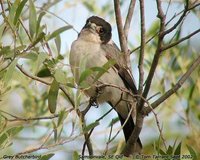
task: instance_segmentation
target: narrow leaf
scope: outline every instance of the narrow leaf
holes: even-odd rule
[[[41,160],[48,160],[56,154],[50,153],[52,154],[48,154],[44,155],[40,158],[38,159]]]
[[[83,127],[83,132],[86,132],[94,128],[100,124],[98,123],[100,122],[96,121],[95,122],[90,124],[84,128]]]
[[[8,68],[4,78],[4,81],[7,85],[9,83],[12,78],[15,67],[17,63],[17,59],[15,59],[10,65]]]
[[[58,54],[60,54],[61,44],[61,39],[59,34],[57,37],[56,35],[55,42]]]
[[[31,36],[32,37],[33,37],[36,31],[37,19],[36,10],[34,4],[32,0],[29,0],[29,29]]]
[[[16,25],[16,23],[17,23],[23,9],[25,5],[28,0],[23,0],[19,5],[16,11],[16,13],[14,19],[14,25]]]
[[[61,69],[57,69],[55,72],[54,76],[57,82],[64,84],[68,83],[67,82],[67,79],[65,74]]]
[[[72,28],[72,26],[65,26],[63,27],[62,27],[56,30],[51,34],[47,37],[47,41],[48,41],[54,38],[63,32]]]
[[[8,138],[8,137],[6,133],[5,133],[1,135],[0,136],[0,147]]]
[[[36,32],[36,36],[41,33],[39,33],[41,27],[40,26],[40,25],[42,18],[45,14],[45,12],[41,12],[39,16],[37,21]]]
[[[86,77],[87,78],[93,73],[95,72],[90,69],[86,69],[86,70],[82,72],[79,80],[78,84],[81,84],[85,79],[86,81]]]
[[[48,57],[46,53],[43,52],[39,53],[36,64],[35,68],[36,67],[35,73],[37,73],[39,68],[41,65],[47,58]]]
[[[108,127],[110,127],[114,125],[115,123],[119,122],[119,117],[115,117],[117,118],[113,118],[111,122],[109,123]]]
[[[6,26],[6,23],[4,23],[0,25],[0,42],[2,38],[3,37],[3,33]]]
[[[57,103],[57,99],[59,88],[59,83],[54,79],[50,87],[48,98],[48,106],[51,113],[55,113]]]
[[[15,15],[16,13],[16,11],[19,5],[21,0],[15,0],[15,1],[12,5],[9,12],[8,20],[9,20],[11,24],[13,24]]]
[[[180,142],[176,149],[174,153],[174,155],[180,155],[181,153],[181,147],[182,143]]]
[[[45,33],[43,32],[41,32],[34,42],[28,47],[31,48],[33,47],[42,40],[44,39]]]
[[[186,145],[191,155],[193,160],[197,160],[197,155],[195,151],[194,152],[193,148],[188,145]]]
[[[80,160],[79,155],[77,151],[74,151],[73,154],[73,160],[79,160],[79,158]]]
[[[65,118],[67,117],[67,112],[66,114],[65,110],[62,110],[59,114],[57,126],[58,127],[62,124]]]
[[[51,73],[49,69],[45,67],[46,68],[42,68],[37,74],[38,77],[50,77],[51,75]]]
[[[95,82],[106,72],[116,63],[116,61],[112,59],[110,60],[106,63],[104,64],[102,68],[103,68],[105,69],[99,72],[98,73],[95,78],[94,81]]]
[[[8,130],[7,132],[9,135],[10,136],[14,136],[20,132],[23,128],[22,126],[18,127],[14,127]]]

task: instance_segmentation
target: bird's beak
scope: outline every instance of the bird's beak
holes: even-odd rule
[[[87,28],[92,30],[96,32],[96,24],[94,23],[89,22],[86,27]]]

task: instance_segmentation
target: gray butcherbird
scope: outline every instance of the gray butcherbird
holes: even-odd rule
[[[95,82],[94,81],[94,75],[87,76],[86,82],[91,86],[83,92],[90,97],[96,97],[97,103],[102,103],[107,102],[115,109],[119,116],[120,121],[122,125],[125,123],[123,130],[125,137],[125,139],[127,142],[134,128],[134,121],[133,121],[135,114],[134,112],[127,118],[129,114],[131,107],[133,107],[135,112],[135,105],[136,103],[133,97],[127,92],[123,91],[123,89],[133,93],[133,94],[137,94],[136,86],[133,78],[129,71],[126,68],[125,60],[117,47],[111,39],[112,35],[111,30],[111,25],[103,19],[97,16],[93,16],[88,18],[85,25],[82,29],[78,36],[77,40],[72,43],[69,61],[72,69],[72,73],[73,73],[75,77],[76,83],[78,83],[82,69],[80,64],[84,64],[85,68],[98,67],[102,67],[109,59],[114,59],[116,63]],[[138,137],[136,149],[136,153],[141,152],[142,146],[140,139]],[[97,86],[101,84],[111,84],[100,89],[100,93],[97,93]],[[118,87],[111,87],[116,86]]]

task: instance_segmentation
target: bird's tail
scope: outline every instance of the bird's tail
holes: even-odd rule
[[[123,129],[124,134],[126,142],[127,142],[132,133],[133,129],[134,131],[134,126],[135,126],[134,122],[131,116],[130,116],[128,120],[124,126]],[[142,148],[142,144],[140,138],[138,138],[137,141],[136,147],[136,151],[134,152],[141,153]],[[123,118],[122,118],[119,113],[118,115],[122,126],[125,122],[127,120]]]

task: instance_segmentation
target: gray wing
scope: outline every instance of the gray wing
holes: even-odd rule
[[[123,81],[125,85],[128,88],[126,89],[130,89],[133,93],[134,94],[138,94],[137,87],[136,89],[136,84],[133,77],[129,71],[128,71],[126,66],[127,66],[123,56],[120,51],[119,49],[113,41],[112,43],[104,44],[102,44],[102,48],[105,50],[106,54],[106,57],[109,61],[109,59],[113,59],[116,60],[116,64],[114,66],[117,70],[119,75]]]

